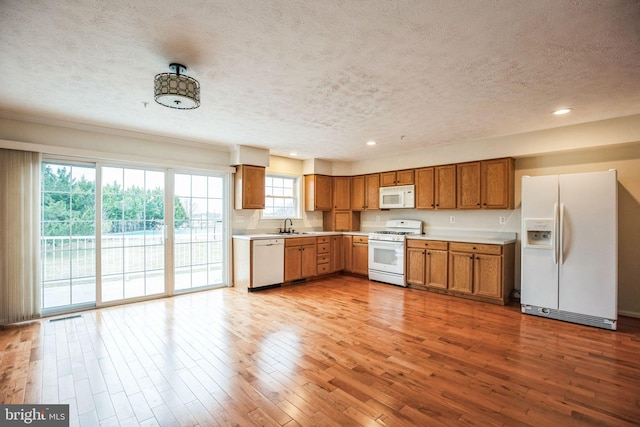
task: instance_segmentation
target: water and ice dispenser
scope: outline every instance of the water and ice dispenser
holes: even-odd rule
[[[553,249],[554,229],[554,218],[537,218],[533,219],[527,218],[524,222],[526,234],[524,243],[526,247],[545,249]]]

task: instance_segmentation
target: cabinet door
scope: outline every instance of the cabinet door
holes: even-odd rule
[[[352,249],[352,254],[353,272],[357,274],[368,275],[368,244],[358,243],[354,243]]]
[[[285,247],[285,265],[284,280],[285,282],[295,280],[302,278],[301,261],[302,257],[301,248],[300,246],[293,246],[291,247]]]
[[[481,192],[482,208],[493,209],[513,209],[514,191],[514,160],[511,158],[498,159],[485,161],[481,162]]]
[[[312,277],[317,275],[317,254],[315,245],[311,244],[312,245],[304,245],[300,247],[301,257],[301,277],[305,278]]]
[[[380,187],[396,186],[396,173],[397,172],[393,171],[391,172],[383,172],[379,174],[380,176]]]
[[[472,294],[473,289],[473,253],[455,252],[449,251],[449,290]]]
[[[406,273],[406,280],[408,284],[425,285],[425,258],[426,250],[419,248],[407,248]]]
[[[435,209],[456,209],[456,165],[447,165],[445,166],[440,166],[435,168]]]
[[[379,198],[380,178],[378,174],[365,175],[365,210],[375,210],[379,209]]]
[[[435,209],[434,190],[434,168],[422,168],[415,171],[415,178],[416,186],[415,191],[416,195],[415,206],[418,209]]]
[[[343,251],[343,267],[345,271],[349,272],[353,272],[352,254],[352,250],[353,242],[352,236],[346,235],[347,236],[342,236],[343,246],[342,245]]]
[[[365,209],[365,179],[364,175],[351,177],[351,209],[355,211],[361,211]]]
[[[332,209],[333,205],[332,201],[333,181],[331,176],[319,175],[305,175],[305,211],[328,211]]]
[[[414,184],[414,171],[413,169],[410,169],[406,170],[396,171],[396,185],[409,185]]]
[[[448,251],[431,250],[427,250],[426,263],[426,270],[425,274],[427,286],[446,289],[448,284]]]
[[[349,210],[351,206],[351,181],[349,177],[333,177],[333,205],[334,209],[339,210]]]
[[[479,209],[481,206],[481,166],[480,162],[457,164],[457,209]]]
[[[239,165],[234,178],[235,184],[235,209],[264,209],[265,205],[265,182],[266,170],[264,167],[248,165]]]
[[[331,239],[332,246],[331,247],[331,272],[339,271],[343,270],[344,266],[343,253],[343,241],[342,236],[332,236]]]
[[[497,298],[502,298],[502,285],[501,278],[502,260],[501,256],[480,254],[476,254],[474,260],[474,293],[481,296]]]
[[[334,231],[351,231],[351,222],[352,211],[336,211],[333,213],[334,219]]]

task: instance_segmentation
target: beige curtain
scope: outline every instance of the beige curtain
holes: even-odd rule
[[[40,316],[40,218],[40,179],[41,157],[40,153],[0,149],[0,325],[33,319]]]

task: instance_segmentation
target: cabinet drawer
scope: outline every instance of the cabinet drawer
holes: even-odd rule
[[[317,260],[318,265],[325,263],[329,263],[330,261],[330,255],[326,254],[328,255],[318,255]]]
[[[448,242],[440,241],[419,240],[415,240],[407,239],[407,247],[412,248],[420,248],[438,250],[448,250]]]
[[[330,236],[320,236],[316,238],[318,239],[317,240],[318,244],[327,243],[331,242],[330,241]]]
[[[319,264],[317,267],[317,273],[318,275],[327,274],[330,272],[330,264],[328,263],[322,263],[324,264]]]
[[[451,251],[470,252],[498,255],[502,255],[502,246],[500,245],[483,244],[469,243],[451,242],[449,247]]]
[[[330,251],[330,243],[322,243],[318,242],[317,249],[318,254],[328,254]]]
[[[353,236],[353,243],[368,243],[368,237],[366,236]]]
[[[294,246],[299,246],[311,244],[315,244],[317,238],[313,237],[302,237],[300,238],[286,238],[284,239],[286,248],[287,247]]]

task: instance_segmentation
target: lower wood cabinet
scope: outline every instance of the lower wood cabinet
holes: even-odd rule
[[[364,236],[353,236],[353,242],[351,250],[352,252],[352,273],[368,276],[368,237]]]
[[[461,296],[469,296],[491,302],[497,302],[503,304],[508,302],[513,286],[513,276],[515,244],[501,245],[494,245],[451,242],[449,248],[449,272],[448,291]]]
[[[331,267],[330,271],[335,272],[342,271],[344,268],[343,245],[343,236],[336,235],[330,236],[331,242]]]
[[[317,275],[317,262],[316,237],[305,237],[301,238],[289,238],[285,239],[285,262],[284,281],[288,282],[315,276]]]
[[[429,290],[501,304],[506,304],[509,300],[514,280],[515,244],[498,245],[407,239],[406,260],[406,278],[408,286],[412,288]]]
[[[445,289],[447,288],[448,270],[448,242],[437,241],[415,240],[408,239],[407,242],[407,254],[406,279],[407,283],[410,287],[423,288],[427,287]]]

